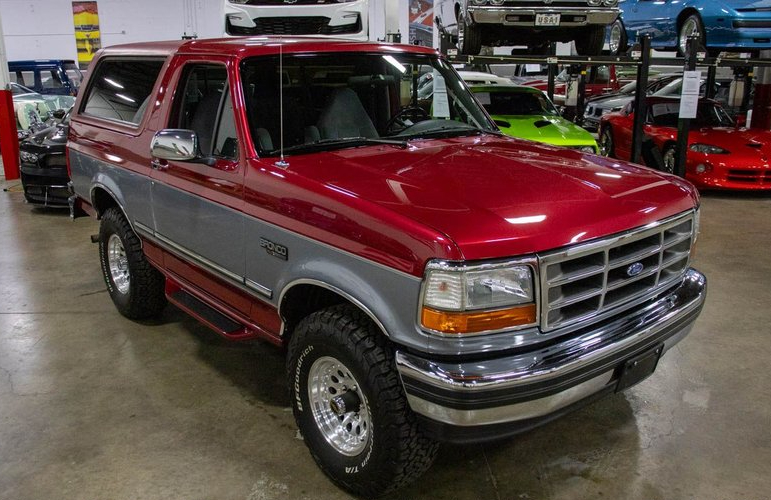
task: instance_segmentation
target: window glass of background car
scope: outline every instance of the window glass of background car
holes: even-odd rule
[[[68,63],[64,65],[64,70],[71,86],[76,89],[80,86],[82,79],[82,74],[78,68],[74,63]]]
[[[16,79],[16,83],[24,86],[30,88],[34,87],[35,82],[34,79],[35,75],[33,71],[16,71],[15,73]]]
[[[225,65],[213,64],[191,64],[184,68],[176,95],[184,96],[172,112],[169,127],[192,130],[197,133],[201,155],[214,156],[233,158],[237,157],[237,145],[233,107],[227,87],[227,71]]]
[[[609,83],[610,79],[610,71],[608,66],[596,66],[596,72],[595,76],[594,83],[599,84],[605,84]]]
[[[152,91],[163,64],[163,60],[145,59],[127,59],[123,60],[105,59],[98,63],[93,76],[90,80],[88,94],[81,108],[83,114],[100,118],[134,124],[139,124],[148,106]]]
[[[61,88],[63,85],[57,70],[46,70],[41,72],[41,83],[43,88]]]
[[[551,103],[541,92],[506,92],[498,91],[496,92],[490,92],[488,98],[480,101],[485,109],[492,115],[514,116],[531,115],[557,115],[558,113]]]

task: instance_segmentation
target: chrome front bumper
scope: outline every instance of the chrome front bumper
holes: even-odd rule
[[[688,334],[703,306],[706,295],[706,277],[690,268],[679,285],[636,311],[613,318],[572,335],[569,339],[538,349],[529,348],[506,357],[457,363],[432,361],[404,351],[396,352],[396,362],[411,408],[429,424],[442,427],[439,438],[454,441],[473,441],[473,428],[487,428],[493,432],[480,431],[480,439],[495,437],[516,433],[516,424],[529,428],[541,421],[547,421],[597,394],[615,390],[620,368],[627,360],[661,345],[665,352]],[[453,428],[466,437],[453,439]]]
[[[479,24],[491,24],[509,26],[534,26],[534,15],[539,14],[560,14],[564,16],[575,16],[584,17],[584,21],[578,22],[561,22],[559,26],[547,27],[543,28],[553,29],[564,27],[570,27],[592,25],[607,25],[613,23],[619,14],[619,8],[561,7],[553,5],[545,8],[521,7],[502,7],[498,8],[482,7],[469,7],[468,12],[473,22]],[[508,16],[525,16],[529,20],[513,20]]]

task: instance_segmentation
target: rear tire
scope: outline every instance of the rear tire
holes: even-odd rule
[[[482,46],[482,39],[480,26],[468,23],[465,18],[459,15],[458,22],[458,44],[457,44],[459,53],[463,55],[477,55],[480,53]]]
[[[417,479],[432,465],[438,448],[436,443],[423,435],[407,402],[397,371],[392,350],[386,338],[364,313],[351,305],[338,305],[313,313],[299,324],[290,341],[287,364],[291,398],[295,419],[312,456],[320,468],[339,486],[357,495],[368,497],[383,495]],[[345,404],[338,404],[337,399],[344,396]]]
[[[587,29],[575,39],[575,46],[576,50],[579,55],[592,56],[599,55],[602,53],[605,37],[605,26],[594,26]]]
[[[164,289],[165,277],[148,262],[142,250],[140,241],[119,209],[113,207],[106,210],[101,220],[99,239],[99,250],[102,272],[110,295],[116,307],[123,316],[132,319],[145,319],[160,315],[166,304]]]

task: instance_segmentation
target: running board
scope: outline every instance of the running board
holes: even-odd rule
[[[254,333],[243,324],[220,312],[196,297],[184,290],[179,290],[167,295],[168,300],[181,309],[225,337],[236,340],[250,338],[254,338]]]

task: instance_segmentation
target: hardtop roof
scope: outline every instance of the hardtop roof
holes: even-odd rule
[[[438,54],[435,49],[411,45],[383,43],[379,42],[363,42],[321,37],[294,37],[261,36],[257,37],[235,37],[211,39],[180,40],[133,43],[112,46],[102,49],[102,55],[168,56],[174,54],[182,55],[191,54],[206,54],[229,55],[243,57],[278,54],[280,45],[284,53],[333,52],[374,52]]]

